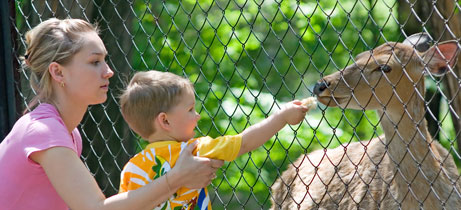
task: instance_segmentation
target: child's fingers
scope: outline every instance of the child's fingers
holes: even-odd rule
[[[303,111],[308,111],[308,108],[307,107],[303,105],[302,101],[298,100],[294,100],[292,101],[287,104],[286,105],[287,108],[291,106],[291,107],[295,107],[297,109],[301,109]]]
[[[305,115],[309,110],[309,108],[300,104],[295,104],[294,107],[294,109],[298,111],[298,114],[303,115]]]
[[[295,107],[295,109],[296,111],[291,113],[289,117],[288,115],[287,122],[288,124],[293,125],[299,124],[305,117],[306,114],[308,109],[306,107],[300,106]]]
[[[292,103],[298,105],[302,105],[302,102],[299,100],[296,99],[292,101]]]
[[[309,111],[309,108],[305,106],[300,105],[302,113],[305,114]]]

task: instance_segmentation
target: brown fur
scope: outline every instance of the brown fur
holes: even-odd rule
[[[396,43],[386,43],[373,50],[358,55],[354,64],[337,73],[322,78],[329,86],[318,94],[318,101],[326,105],[363,110],[368,109],[376,109],[380,117],[380,122],[385,134],[369,141],[356,142],[333,149],[316,151],[308,155],[303,155],[285,171],[272,187],[272,209],[421,209],[457,209],[461,207],[461,190],[458,172],[452,156],[436,141],[431,138],[424,117],[425,112],[423,63],[427,64],[431,72],[440,73],[440,68],[447,65],[438,52],[442,51],[445,58],[451,58],[448,52],[431,48],[425,53],[416,53],[412,46]],[[378,64],[386,64],[393,69],[387,74],[377,69]],[[454,43],[447,43],[452,47]]]

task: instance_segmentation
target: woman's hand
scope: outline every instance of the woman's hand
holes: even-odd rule
[[[188,145],[181,154],[172,170],[168,174],[168,179],[171,183],[176,182],[175,186],[182,187],[186,187],[192,189],[197,189],[202,188],[208,186],[215,177],[216,170],[221,167],[225,161],[212,159],[201,157],[192,156],[192,152],[197,145],[197,141]]]

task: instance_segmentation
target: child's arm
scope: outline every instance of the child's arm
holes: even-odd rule
[[[303,120],[306,113],[312,106],[311,105],[315,102],[315,98],[309,98],[309,100],[305,100],[301,101],[297,100],[292,101],[286,104],[278,111],[272,115],[260,122],[250,127],[243,131],[242,136],[242,140],[241,147],[239,152],[239,156],[255,149],[263,144],[267,141],[273,136],[281,129],[287,124],[294,125],[299,123]]]

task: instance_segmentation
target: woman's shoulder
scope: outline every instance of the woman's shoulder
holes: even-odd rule
[[[27,115],[33,120],[51,119],[61,119],[61,118],[58,111],[57,110],[53,105],[45,103],[41,103],[43,104],[38,105],[34,110],[29,113],[24,116],[28,116]]]
[[[27,134],[38,135],[55,135],[64,134],[68,133],[66,128],[60,116],[56,109],[53,105],[43,103],[38,106],[32,111],[21,117],[15,125],[20,126],[19,130]]]
[[[60,118],[56,117],[56,114],[51,110],[45,111],[50,107],[37,107],[37,108],[23,116],[16,122],[9,134],[4,141],[7,142],[10,147],[18,148],[20,150],[29,151],[29,153],[32,151],[42,150],[54,146],[63,146],[80,149],[80,143],[78,142],[74,143],[71,136],[62,122]],[[51,112],[52,113],[44,114],[47,112]]]

